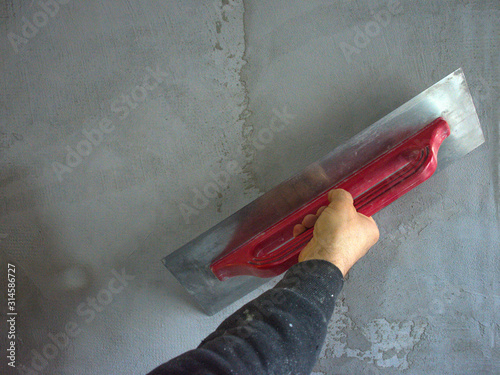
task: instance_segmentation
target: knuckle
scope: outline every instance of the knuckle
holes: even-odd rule
[[[329,192],[329,200],[332,201],[338,200],[339,201],[346,201],[346,200],[350,201],[353,199],[351,194],[347,191],[342,189],[334,189]]]

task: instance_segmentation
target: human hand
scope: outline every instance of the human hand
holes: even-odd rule
[[[294,237],[299,235],[306,230],[314,226],[313,237],[299,255],[299,262],[314,259],[321,259],[329,261],[338,267],[345,277],[351,267],[368,252],[368,250],[379,240],[379,231],[374,219],[357,212],[353,204],[353,197],[348,191],[336,189],[327,193],[330,204],[326,207],[321,207],[315,215],[311,214],[304,217],[302,224],[297,224],[293,230]]]

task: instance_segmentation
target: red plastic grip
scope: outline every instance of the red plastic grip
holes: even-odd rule
[[[247,242],[213,261],[210,268],[219,280],[241,275],[251,275],[259,277],[271,277],[281,274],[297,262],[299,253],[313,236],[312,228],[293,238],[293,228],[308,214],[315,213],[322,206],[328,205],[328,191],[332,189],[344,189],[352,194],[357,211],[367,216],[371,216],[432,176],[437,166],[437,154],[440,146],[450,133],[450,128],[444,119],[438,118],[418,132],[372,161],[317,197]]]

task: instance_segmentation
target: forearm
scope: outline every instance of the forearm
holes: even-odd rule
[[[292,267],[277,285],[254,300],[248,303],[228,318],[194,350],[186,353],[155,369],[151,374],[191,374],[202,368],[217,374],[232,373],[243,374],[309,374],[317,359],[325,338],[327,325],[333,312],[335,301],[343,285],[342,274],[338,268],[328,262],[319,259],[300,263]]]

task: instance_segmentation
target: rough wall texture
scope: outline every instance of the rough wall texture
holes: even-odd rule
[[[160,259],[324,154],[460,66],[465,72],[488,141],[478,151],[455,163],[376,216],[383,234],[380,243],[353,269],[339,303],[315,374],[387,374],[500,373],[500,299],[499,214],[498,20],[500,13],[498,1],[343,1],[229,1],[47,1],[37,2],[5,1],[0,4],[0,67],[0,247],[2,295],[6,295],[8,262],[16,266],[16,373],[140,374],[194,346],[238,306],[261,293],[261,289],[211,318],[197,311],[181,287],[162,265]],[[217,192],[206,186],[232,162],[242,168]],[[0,373],[11,370],[2,354]],[[7,342],[6,324],[0,330],[2,343]]]

